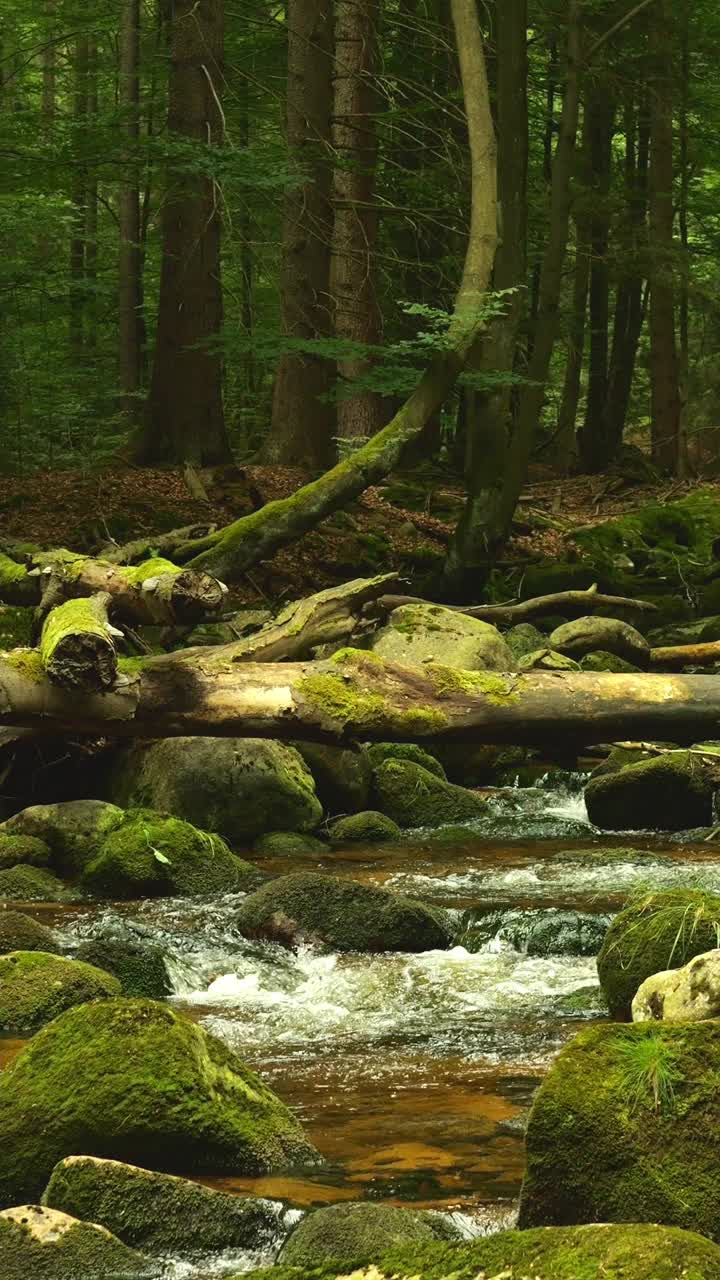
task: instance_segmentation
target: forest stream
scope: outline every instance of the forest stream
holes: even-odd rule
[[[173,986],[173,1001],[238,1052],[297,1113],[328,1164],[305,1177],[207,1178],[208,1184],[231,1192],[260,1194],[292,1206],[281,1223],[286,1230],[299,1211],[341,1200],[369,1199],[448,1211],[468,1236],[511,1227],[523,1172],[523,1122],[535,1088],[561,1045],[585,1022],[604,1018],[592,946],[583,954],[528,954],[529,931],[569,910],[597,918],[597,928],[636,889],[690,884],[720,890],[720,850],[679,837],[600,834],[587,822],[579,775],[548,775],[525,787],[514,786],[490,792],[490,816],[448,840],[415,832],[401,842],[297,859],[298,870],[322,870],[388,886],[457,912],[492,911],[491,924],[448,951],[401,954],[326,954],[306,948],[297,953],[242,938],[234,924],[239,894],[209,901],[168,899],[98,906],[28,908],[62,934],[66,946],[101,933],[152,939],[163,946]],[[200,1262],[177,1259],[159,1265],[158,1276],[211,1280],[273,1259],[234,1253]],[[11,1059],[23,1042],[0,1039],[0,1066]],[[286,869],[286,860],[267,859],[259,865],[276,874]],[[648,856],[629,860],[617,852],[630,843]]]

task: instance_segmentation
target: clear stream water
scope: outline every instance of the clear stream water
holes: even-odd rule
[[[176,1004],[238,1051],[297,1112],[328,1164],[305,1178],[215,1179],[209,1184],[238,1193],[253,1192],[286,1202],[296,1211],[339,1200],[366,1198],[451,1211],[468,1235],[511,1225],[523,1168],[523,1120],[537,1084],[560,1047],[584,1022],[603,1017],[594,957],[526,954],[521,940],[512,946],[500,929],[473,954],[462,946],[418,955],[334,955],[303,948],[298,954],[243,939],[234,925],[238,895],[209,902],[166,900],[57,911],[49,917],[70,944],[107,929],[160,941],[166,951]],[[473,908],[549,915],[570,908],[602,916],[617,910],[629,893],[641,888],[693,883],[720,890],[720,847],[646,832],[608,838],[588,825],[579,778],[491,792],[491,813],[463,833],[416,833],[400,843],[292,860],[294,869],[320,869],[393,888],[461,913]],[[272,1259],[239,1254],[200,1260],[174,1259],[157,1273],[173,1280],[210,1280]],[[19,1049],[19,1041],[0,1041],[0,1063]],[[287,858],[261,861],[273,873],[288,872]],[[611,853],[630,844],[643,852],[631,861]]]

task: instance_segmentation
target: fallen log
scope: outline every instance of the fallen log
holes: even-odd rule
[[[191,661],[179,662],[167,657],[120,661],[121,673],[114,688],[103,694],[69,693],[46,680],[37,651],[23,650],[0,656],[0,727],[119,736],[162,737],[181,735],[268,737],[345,743],[360,740],[423,741],[575,746],[632,737],[691,743],[715,735],[720,721],[720,677],[647,674],[551,673],[535,671],[521,675],[461,671],[429,663],[420,668],[403,668],[360,650],[342,650],[326,662],[276,663],[239,663],[222,647],[198,651]]]
[[[111,598],[108,593],[101,593],[92,597],[68,601],[50,610],[43,625],[39,649],[43,668],[51,681],[66,688],[90,692],[112,689],[117,677],[117,655],[114,640],[122,637],[122,633],[111,625],[108,618],[108,608]]]
[[[158,535],[154,534],[132,540],[122,545],[110,545],[102,550],[101,558],[113,564],[133,564],[152,557],[165,556],[171,558],[177,547],[191,540],[203,538],[214,532],[217,526],[213,523],[204,521],[173,530],[167,533]]]
[[[452,605],[443,606],[459,613],[497,625],[516,625],[531,618],[556,613],[566,614],[573,613],[579,617],[596,608],[612,608],[625,611],[646,612],[657,612],[657,606],[650,602],[637,599],[606,595],[598,592],[596,585],[584,590],[573,590],[536,597],[516,603],[496,604],[485,604],[474,606]],[[373,607],[380,612],[390,612],[396,608],[407,605],[426,605],[430,602],[417,597],[390,594],[381,597],[365,610],[369,615]]]
[[[656,647],[651,650],[650,657],[650,665],[681,669],[688,666],[705,666],[720,662],[720,641],[684,645]]]

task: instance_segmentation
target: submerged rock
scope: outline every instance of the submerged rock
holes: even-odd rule
[[[679,969],[695,956],[715,948],[720,934],[720,896],[699,890],[670,890],[647,893],[631,903],[612,921],[598,958],[598,976],[613,1019],[630,1019],[633,999],[642,983],[653,975],[672,968]]]
[[[526,1134],[527,1169],[520,1200],[520,1225],[525,1227],[592,1222],[664,1222],[716,1238],[720,1232],[720,1182],[716,1177],[718,1140],[720,1136],[720,1095],[711,1083],[720,1051],[720,1023],[701,1022],[692,1024],[646,1023],[627,1026],[612,1024],[586,1029],[561,1051],[535,1097]]]
[[[270,830],[312,831],[324,816],[312,775],[297,750],[280,742],[258,739],[199,737],[179,737],[131,747],[121,759],[111,785],[114,798],[128,806],[148,806],[177,816],[205,830],[217,831],[232,843],[243,844]]]
[[[120,994],[120,982],[115,978],[92,965],[40,951],[16,951],[0,957],[0,1031],[26,1034],[32,1032],[73,1006],[89,1001],[109,998]]]
[[[97,967],[115,976],[119,981],[123,995],[161,999],[169,995],[172,990],[163,953],[159,947],[149,943],[117,938],[99,936],[84,942],[75,953],[76,959]]]
[[[646,979],[639,988],[632,1002],[632,1017],[635,1022],[655,1020],[674,1021],[698,1021],[720,1017],[720,949],[715,949],[695,956],[688,964],[678,969],[661,971]]]
[[[0,909],[0,956],[15,951],[41,951],[47,953],[57,953],[60,949],[53,931],[25,914],[5,909]]]
[[[45,841],[33,836],[13,835],[0,834],[0,868],[6,868],[21,864],[46,868],[50,865],[51,858],[51,849]]]
[[[350,1202],[331,1205],[311,1212],[295,1227],[283,1246],[277,1260],[279,1265],[302,1267],[321,1266],[329,1261],[351,1261],[362,1258],[370,1258],[393,1245],[458,1237],[448,1220],[436,1213],[364,1202],[354,1203]]]
[[[589,653],[601,651],[613,654],[639,666],[648,666],[650,647],[646,639],[634,627],[617,619],[592,615],[565,623],[550,634],[548,642],[553,648],[571,657],[580,658]]]
[[[80,875],[87,862],[95,856],[102,842],[112,829],[124,819],[123,810],[114,805],[96,800],[77,800],[29,807],[10,818],[0,828],[0,835],[18,835],[35,837],[45,841],[51,850],[53,867],[61,875],[74,878]]]
[[[331,840],[337,843],[378,843],[399,840],[402,836],[401,828],[392,819],[377,811],[368,810],[336,820],[329,826],[329,833]]]
[[[467,920],[457,942],[471,952],[478,952],[490,941],[496,938],[531,956],[571,955],[578,956],[598,955],[610,922],[609,917],[573,911],[536,909],[528,910],[500,911],[478,916],[474,912]]]
[[[304,942],[326,945],[335,950],[369,952],[398,951],[416,952],[447,948],[449,941],[449,929],[443,913],[413,899],[394,894],[385,889],[332,876],[308,872],[292,874],[270,882],[242,903],[238,915],[238,925],[246,936],[265,939],[292,947]]]
[[[165,1005],[149,1000],[119,998],[76,1007],[61,1015],[35,1035],[10,1066],[0,1074],[0,1206],[39,1197],[58,1161],[76,1152],[132,1161],[168,1172],[254,1176],[319,1159],[294,1116],[267,1085],[221,1042]]]
[[[270,1200],[226,1194],[176,1176],[154,1172],[118,1161],[80,1155],[69,1157],[56,1164],[42,1199],[43,1204],[103,1226],[126,1243],[151,1254],[207,1253],[238,1249],[257,1249],[272,1244],[278,1236],[284,1206]]]
[[[401,606],[392,611],[385,626],[378,631],[372,642],[372,650],[383,658],[408,666],[419,666],[431,660],[449,667],[472,670],[510,671],[513,665],[512,653],[499,631],[492,625],[439,605],[423,603]]]
[[[0,869],[0,901],[31,902],[67,902],[77,900],[77,895],[73,895],[57,877],[45,869],[23,865],[18,865],[13,867]]]
[[[81,1221],[60,1211],[31,1204],[0,1211],[0,1252],[3,1280],[29,1280],[30,1276],[49,1280],[116,1280],[120,1277],[152,1277],[148,1261],[124,1244],[103,1227],[90,1222]]]
[[[464,788],[444,781],[421,766],[410,761],[388,760],[373,771],[373,789],[379,809],[403,828],[435,827],[450,823],[468,821],[482,817],[487,811],[487,800]]]
[[[589,819],[597,826],[609,830],[629,830],[648,829],[681,830],[711,824],[713,816],[713,798],[720,781],[720,769],[698,755],[679,750],[624,766],[615,771],[594,776],[586,786],[585,797]]]

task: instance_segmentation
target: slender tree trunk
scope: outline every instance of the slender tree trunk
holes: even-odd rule
[[[85,301],[87,165],[86,158],[87,137],[89,40],[86,34],[79,34],[75,41],[73,63],[73,128],[75,143],[74,164],[71,187],[70,277],[69,332],[71,355],[76,363],[80,363],[85,339]]]
[[[651,82],[650,234],[651,246],[650,335],[651,420],[652,455],[654,462],[664,470],[674,474],[679,471],[681,411],[678,356],[675,329],[674,245],[673,236],[674,211],[673,204],[673,26],[670,0],[655,0],[652,12],[650,33]]]
[[[382,320],[377,290],[377,253],[378,215],[375,203],[378,148],[376,117],[379,105],[377,88],[380,0],[339,0],[336,15],[336,45],[333,143],[337,159],[334,182],[335,208],[331,286],[334,307],[336,337],[358,344],[377,347],[381,339]],[[338,402],[338,435],[343,438],[369,437],[381,428],[384,415],[383,399],[378,393],[367,390],[346,395],[343,387]],[[373,361],[361,355],[340,360],[337,367],[341,382],[351,391],[353,382],[369,372]]]
[[[144,435],[139,454],[145,462],[165,456],[195,465],[208,465],[230,460],[223,410],[221,343],[223,315],[220,262],[221,190],[214,178],[205,174],[197,164],[170,162],[162,219],[162,259],[156,343],[149,401],[149,429]],[[205,161],[210,162],[213,150],[222,144],[224,131],[223,92],[224,0],[175,0],[171,29],[168,131],[177,142],[184,140],[206,150]]]
[[[578,215],[576,222],[575,257],[572,309],[568,338],[568,352],[554,453],[559,468],[563,474],[568,475],[574,470],[578,459],[578,443],[576,430],[579,410],[585,350],[587,308],[590,277],[590,231],[586,215]]]
[[[333,42],[333,0],[288,0],[287,144],[291,155],[305,176],[286,193],[282,243],[281,280],[282,331],[288,338],[312,343],[331,335],[330,267],[332,224],[330,142],[331,138]],[[263,460],[319,468],[330,464],[334,455],[335,409],[327,398],[332,393],[334,366],[329,357],[309,351],[292,351],[281,356],[275,382],[270,433],[262,449]]]
[[[608,401],[610,295],[609,244],[610,220],[609,198],[611,177],[614,104],[606,82],[600,79],[589,94],[586,106],[590,177],[589,195],[591,200],[590,233],[589,338],[588,386],[585,422],[579,436],[582,469],[592,473],[603,470],[611,461],[614,442],[607,413]]]
[[[87,188],[85,204],[86,225],[85,234],[86,346],[93,351],[97,344],[98,307],[97,302],[98,258],[98,169],[95,157],[99,105],[98,64],[98,42],[94,36],[89,39],[88,52],[87,130],[90,153],[87,168]]]
[[[627,248],[628,262],[618,288],[608,391],[608,420],[614,433],[616,448],[621,445],[628,411],[638,348],[646,310],[644,301],[648,192],[649,143],[650,132],[647,94],[642,90],[636,114],[632,103],[626,110],[625,130],[626,166],[626,195],[628,206],[629,235]]]
[[[138,394],[141,383],[141,243],[139,181],[140,93],[139,70],[141,9],[139,0],[122,0],[120,39],[119,92],[121,123],[126,145],[119,197],[119,372],[121,408],[129,423],[138,418]]]
[[[679,335],[680,339],[679,370],[681,410],[679,460],[679,473],[684,476],[689,468],[688,445],[688,408],[690,356],[689,255],[689,225],[688,220],[690,185],[689,128],[690,54],[690,11],[689,0],[685,0],[682,11],[681,46],[681,97],[679,117],[680,169],[679,230],[683,254],[679,309]]]
[[[43,29],[45,44],[42,56],[42,90],[41,111],[43,130],[46,135],[51,135],[55,123],[57,104],[57,63],[55,37],[54,12],[54,0],[44,0],[44,19]]]

